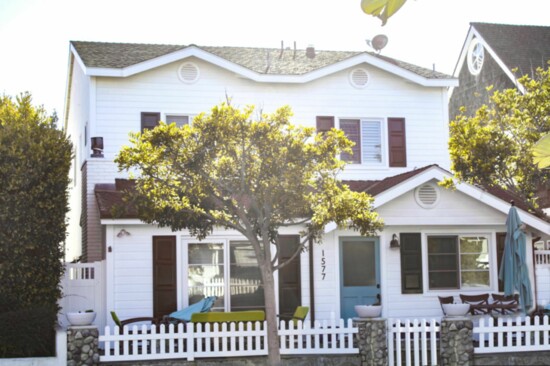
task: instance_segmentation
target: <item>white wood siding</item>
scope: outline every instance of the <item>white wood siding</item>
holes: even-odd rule
[[[242,106],[252,104],[265,112],[271,112],[283,105],[290,105],[293,109],[296,123],[315,127],[315,116],[328,115],[338,118],[355,117],[406,117],[406,127],[408,168],[372,169],[357,166],[349,167],[346,179],[378,179],[414,168],[436,163],[445,168],[449,168],[449,158],[447,148],[447,127],[445,93],[444,88],[426,88],[407,82],[400,78],[365,64],[371,75],[371,81],[366,89],[354,89],[348,81],[349,69],[305,84],[272,84],[258,83],[238,77],[230,72],[197,59],[192,59],[200,69],[200,79],[194,84],[183,84],[177,77],[178,62],[126,78],[96,78],[96,120],[93,133],[104,138],[106,159],[113,159],[120,147],[128,143],[128,132],[140,130],[140,112],[151,112],[197,114],[210,111],[211,107],[225,100],[226,93],[231,98],[233,105]]]
[[[68,97],[69,111],[67,129],[67,133],[74,145],[73,150],[74,157],[71,164],[71,168],[70,177],[72,181],[69,187],[69,205],[71,209],[68,214],[68,235],[66,241],[65,260],[70,261],[82,255],[80,218],[81,216],[81,194],[82,190],[81,183],[81,168],[89,147],[89,141],[87,146],[84,146],[84,128],[89,115],[89,79],[84,74],[78,63],[74,62],[72,66],[72,78],[71,91]]]

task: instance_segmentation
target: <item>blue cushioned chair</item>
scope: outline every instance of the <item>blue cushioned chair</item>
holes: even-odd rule
[[[191,305],[186,308],[172,313],[168,315],[168,321],[174,321],[178,322],[180,321],[187,322],[191,322],[191,317],[193,313],[200,313],[209,312],[213,305],[216,300],[216,296],[211,296],[202,299],[198,302]]]

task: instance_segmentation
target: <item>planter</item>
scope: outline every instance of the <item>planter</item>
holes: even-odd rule
[[[96,314],[95,312],[70,312],[66,314],[67,319],[71,325],[76,326],[91,325],[94,320],[95,320]]]
[[[381,314],[382,306],[380,305],[355,305],[355,310],[357,314],[360,318],[372,318],[379,317]]]
[[[463,316],[467,314],[469,312],[470,308],[470,304],[443,304],[442,306],[444,312],[446,316]]]

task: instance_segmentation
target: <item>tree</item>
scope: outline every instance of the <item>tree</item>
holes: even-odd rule
[[[377,17],[382,20],[382,27],[386,24],[389,18],[395,14],[404,4],[408,0],[361,0],[361,6],[362,10],[367,14]]]
[[[214,107],[209,115],[201,114],[189,125],[180,128],[162,123],[154,129],[133,135],[130,146],[122,149],[116,160],[121,169],[138,169],[141,175],[136,179],[136,194],[133,199],[141,219],[146,222],[170,227],[174,230],[188,229],[193,236],[204,239],[216,226],[240,232],[252,244],[262,276],[268,333],[269,360],[272,365],[280,362],[275,303],[274,272],[281,268],[307,248],[309,240],[320,241],[326,224],[334,221],[338,226],[357,229],[364,235],[372,234],[382,226],[377,214],[371,211],[372,197],[362,193],[352,192],[337,179],[345,164],[336,157],[342,151],[351,152],[351,144],[342,131],[334,130],[316,136],[313,128],[294,127],[289,121],[291,109],[284,106],[271,115],[262,115],[256,120],[250,120],[254,107],[246,107],[242,111],[224,103]],[[284,227],[298,227],[301,232],[301,244],[288,262],[278,262],[278,230]]]
[[[474,116],[468,117],[464,108],[450,125],[450,141],[449,145],[452,162],[452,168],[457,178],[472,183],[503,188],[513,193],[526,202],[534,213],[543,214],[537,203],[537,194],[540,190],[549,188],[549,171],[537,169],[534,163],[533,145],[550,130],[550,69],[546,70],[539,68],[533,79],[526,75],[518,79],[518,83],[522,85],[526,92],[522,94],[517,88],[494,92],[488,103],[477,110]]]
[[[48,116],[43,108],[33,106],[31,94],[20,94],[15,100],[6,96],[0,96],[0,325],[0,356],[34,356],[47,353],[49,346],[43,344],[48,335],[54,340],[54,326],[57,320],[57,302],[61,295],[59,284],[62,273],[63,245],[66,232],[66,214],[68,210],[68,188],[72,149],[72,145],[63,132],[55,128],[55,116]],[[27,324],[36,320],[35,315],[40,315],[37,324]]]

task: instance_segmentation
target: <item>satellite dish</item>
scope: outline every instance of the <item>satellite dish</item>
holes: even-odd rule
[[[378,53],[386,46],[388,42],[388,38],[386,35],[380,34],[375,36],[372,40],[368,40],[366,41],[368,46],[372,48]]]

